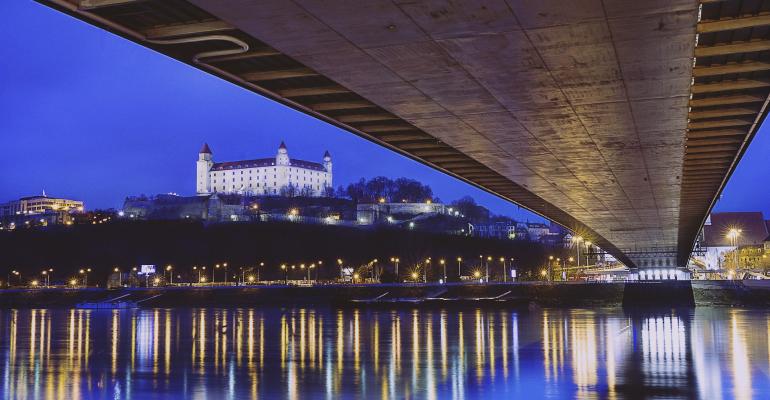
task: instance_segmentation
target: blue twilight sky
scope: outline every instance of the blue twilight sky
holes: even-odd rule
[[[537,218],[514,205],[327,124],[283,106],[29,0],[5,0],[0,2],[0,175],[0,202],[41,192],[85,200],[88,208],[120,207],[125,195],[167,193],[194,194],[196,154],[204,141],[211,145],[216,160],[231,160],[272,156],[281,140],[286,142],[290,156],[319,162],[325,149],[331,152],[335,166],[335,187],[365,177],[383,175],[391,177],[407,176],[430,184],[438,197],[447,202],[469,194],[496,213],[521,218]],[[728,186],[717,210],[762,210],[770,218],[770,185],[766,184],[770,165],[764,158],[770,139],[762,128]]]

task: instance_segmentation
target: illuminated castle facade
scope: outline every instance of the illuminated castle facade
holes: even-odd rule
[[[212,151],[206,143],[200,151],[197,163],[196,192],[200,194],[227,193],[258,195],[311,196],[323,196],[332,185],[332,164],[331,157],[328,151],[324,153],[322,163],[293,159],[289,157],[286,145],[282,141],[275,157],[249,160],[221,162],[214,162]]]

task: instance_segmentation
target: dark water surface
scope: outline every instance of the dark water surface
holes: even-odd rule
[[[154,309],[106,311],[54,309],[22,310],[0,310],[0,391],[4,398],[114,398],[181,398],[204,399],[264,398],[433,398],[437,399],[516,398],[734,398],[739,399],[770,398],[770,312],[721,308],[634,314],[618,309],[586,310],[582,309],[506,310],[481,309],[405,310],[397,311],[313,308],[261,308],[257,309]]]

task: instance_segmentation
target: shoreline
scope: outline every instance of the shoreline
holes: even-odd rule
[[[770,308],[770,281],[663,281],[659,282],[605,283],[561,283],[529,282],[480,284],[476,283],[356,284],[332,284],[312,286],[277,285],[223,286],[177,286],[173,287],[108,289],[102,288],[9,288],[0,290],[0,308],[73,307],[80,302],[97,302],[125,295],[133,301],[146,300],[141,306],[146,308],[167,307],[245,307],[264,305],[280,305],[293,306],[314,305],[370,307],[454,307],[458,306],[501,307],[519,307],[532,304],[549,307],[596,307],[600,306],[653,307],[743,306]]]

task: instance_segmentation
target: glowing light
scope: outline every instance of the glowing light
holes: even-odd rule
[[[76,286],[77,284],[77,280],[75,279],[71,279],[69,282],[70,285],[72,286]]]
[[[412,279],[416,280],[418,277],[418,276],[417,272],[412,272],[411,275]]]
[[[31,280],[31,285],[34,286],[38,286],[39,282],[37,280],[33,280],[32,282]]]
[[[249,282],[253,282],[255,281],[255,277],[250,275],[251,276],[247,276],[249,277],[247,278]]]
[[[541,269],[541,276],[545,277],[547,274],[547,270],[543,269],[542,271]]]
[[[479,271],[474,271],[473,274],[474,278],[479,278],[481,276],[481,272]]]

